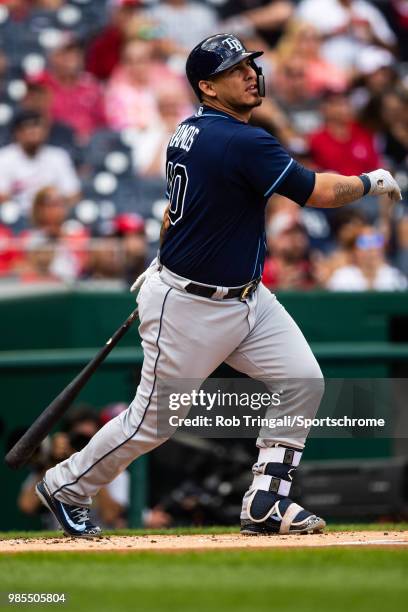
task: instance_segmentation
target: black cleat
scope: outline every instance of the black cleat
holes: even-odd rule
[[[240,533],[244,535],[275,535],[280,533],[280,523],[277,522],[271,519],[258,523],[254,522],[249,519],[241,520],[241,526]],[[322,518],[312,515],[300,523],[292,523],[287,534],[304,534],[321,533],[326,526],[326,522]]]
[[[290,498],[281,496],[274,493],[261,490],[255,490],[249,501],[247,509],[248,518],[241,520],[241,533],[245,535],[259,535],[278,534],[282,535],[291,534],[321,533],[326,526],[326,524],[324,520],[291,500]]]
[[[95,526],[89,519],[90,508],[69,505],[60,501],[52,496],[44,480],[42,480],[35,486],[36,494],[42,502],[53,514],[61,526],[66,536],[83,537],[88,538],[98,536],[102,533],[99,526]]]

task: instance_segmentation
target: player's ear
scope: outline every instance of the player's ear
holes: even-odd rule
[[[212,98],[216,97],[216,93],[213,82],[211,81],[206,80],[203,80],[199,81],[198,85],[202,93],[206,95],[211,98]]]

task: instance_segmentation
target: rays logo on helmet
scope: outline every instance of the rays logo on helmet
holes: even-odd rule
[[[244,50],[244,48],[240,41],[237,38],[229,37],[222,41],[222,43],[227,45],[228,46],[230,50],[238,52]]]

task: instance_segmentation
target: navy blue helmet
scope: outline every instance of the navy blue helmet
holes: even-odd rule
[[[230,68],[245,59],[253,60],[263,54],[263,51],[248,51],[240,40],[232,34],[223,33],[211,36],[198,44],[190,53],[187,59],[186,66],[186,71],[187,77],[199,100],[201,101],[202,93],[198,85],[201,80],[205,80]],[[265,96],[265,88],[264,79],[261,68],[252,61],[252,65],[257,74],[258,86],[258,91],[260,96]]]

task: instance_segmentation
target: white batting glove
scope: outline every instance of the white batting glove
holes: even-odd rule
[[[369,179],[371,184],[371,188],[368,193],[374,195],[381,195],[388,194],[391,200],[398,201],[402,199],[401,191],[398,184],[388,170],[380,169],[375,171],[365,174]]]
[[[157,258],[154,258],[150,265],[142,274],[138,276],[136,280],[131,287],[130,290],[131,293],[135,293],[143,284],[146,280],[150,276],[156,272],[159,268]]]

